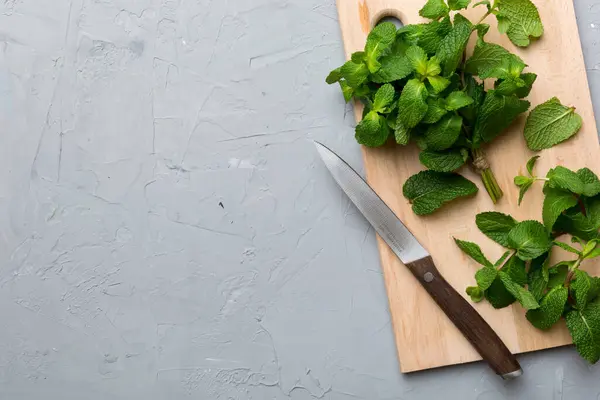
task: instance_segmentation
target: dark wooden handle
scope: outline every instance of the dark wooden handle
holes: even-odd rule
[[[431,257],[426,257],[406,265],[444,312],[496,373],[506,379],[516,378],[522,374],[521,368],[515,357],[489,325],[465,299],[443,278],[437,269]]]

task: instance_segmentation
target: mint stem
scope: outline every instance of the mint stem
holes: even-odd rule
[[[474,168],[480,175],[485,188],[493,202],[495,205],[503,196],[503,192],[497,181],[494,173],[488,163],[483,152],[479,149],[473,149],[471,153],[473,161],[472,165]]]

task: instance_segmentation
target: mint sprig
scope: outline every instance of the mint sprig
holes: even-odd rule
[[[460,249],[482,266],[475,273],[476,286],[467,287],[467,293],[476,303],[485,299],[495,308],[503,308],[518,301],[526,311],[526,319],[538,329],[548,330],[564,319],[578,351],[589,362],[596,363],[600,358],[600,278],[592,276],[585,270],[588,260],[600,257],[600,181],[594,172],[586,168],[574,171],[562,166],[551,169],[543,179],[535,175],[535,166],[540,156],[535,156],[526,164],[527,175],[516,176],[515,183],[522,189],[535,187],[536,182],[543,182],[544,203],[542,208],[543,224],[536,221],[517,221],[511,216],[495,212],[477,214],[476,225],[487,236],[509,250],[509,256],[504,255],[499,263],[492,264],[477,244],[455,239]],[[552,263],[555,257],[550,257],[553,248],[564,260]],[[571,244],[564,240],[564,235],[571,236]]]

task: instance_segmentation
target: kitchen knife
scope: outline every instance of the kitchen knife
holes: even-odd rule
[[[512,379],[522,375],[522,370],[515,357],[489,325],[461,295],[445,280],[437,269],[432,258],[408,229],[385,203],[363,179],[358,173],[336,154],[321,143],[315,142],[318,152],[335,180],[350,199],[401,261],[411,272],[448,317],[496,373],[504,379]]]

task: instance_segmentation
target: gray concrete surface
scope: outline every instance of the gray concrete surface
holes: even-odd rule
[[[503,383],[481,363],[404,376],[400,375],[373,233],[328,176],[307,139],[319,139],[333,146],[355,165],[360,165],[359,149],[353,138],[353,117],[337,90],[323,84],[325,74],[344,60],[334,0],[2,0],[0,10],[0,399],[269,399],[312,399],[345,400],[458,398],[488,400],[510,398],[545,399],[597,399],[600,367],[589,367],[570,347],[521,357],[526,376],[516,382]],[[596,111],[600,116],[600,1],[575,1]]]

